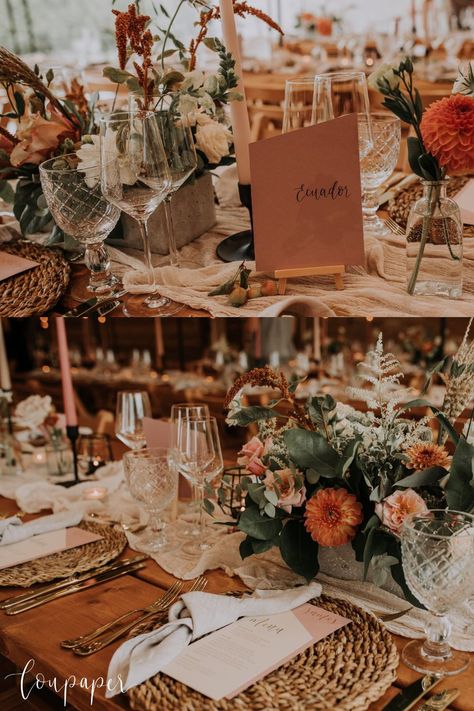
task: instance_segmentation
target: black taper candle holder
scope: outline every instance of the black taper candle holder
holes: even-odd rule
[[[63,482],[54,482],[66,488],[71,487],[79,483],[78,465],[78,461],[77,442],[79,435],[79,427],[76,425],[66,425],[66,431],[67,435],[70,441],[73,455],[73,469],[74,479]]]
[[[241,261],[253,261],[255,258],[253,228],[252,195],[251,190],[251,185],[239,184],[239,193],[242,204],[249,210],[251,223],[251,229],[232,235],[221,242],[216,249],[217,256],[224,262]]]

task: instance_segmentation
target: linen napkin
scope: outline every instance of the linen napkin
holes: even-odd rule
[[[82,519],[82,511],[70,511],[43,517],[27,523],[23,523],[16,517],[12,517],[3,522],[4,526],[0,527],[0,546],[7,545],[25,540],[33,536],[77,525]]]
[[[314,583],[290,590],[270,591],[257,590],[252,597],[241,598],[197,592],[186,593],[169,609],[169,622],[157,630],[137,636],[121,645],[113,655],[108,670],[109,688],[106,695],[109,699],[119,692],[119,686],[124,691],[145,681],[158,673],[192,642],[210,633],[228,625],[245,616],[256,616],[282,613],[298,607],[321,594],[321,585]]]

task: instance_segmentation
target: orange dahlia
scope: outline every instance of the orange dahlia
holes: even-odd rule
[[[406,452],[408,459],[407,468],[422,471],[428,468],[437,466],[442,467],[446,467],[449,462],[449,455],[445,448],[434,443],[418,443],[411,446]]]
[[[424,113],[421,125],[422,136],[426,148],[438,161],[441,167],[445,169],[449,175],[467,174],[474,171],[474,98],[457,94],[442,99],[433,103]]]
[[[310,534],[313,540],[323,546],[334,547],[346,544],[355,536],[357,527],[363,520],[362,507],[354,495],[349,493],[343,488],[338,489],[329,488],[319,490],[310,500],[307,504],[305,512],[305,528]]]

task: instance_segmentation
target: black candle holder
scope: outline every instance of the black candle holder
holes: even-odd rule
[[[73,469],[74,479],[63,482],[58,481],[56,483],[66,488],[69,488],[79,483],[78,462],[77,442],[79,435],[79,426],[66,425],[66,431],[67,435],[70,441],[73,455]]]
[[[245,185],[239,183],[239,193],[242,204],[249,210],[251,225],[251,229],[232,235],[221,242],[216,249],[217,256],[224,262],[243,261],[253,261],[255,258],[254,246],[253,223],[252,201],[251,184]]]

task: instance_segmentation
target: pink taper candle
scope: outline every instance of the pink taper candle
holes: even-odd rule
[[[235,61],[235,72],[240,80],[236,89],[243,97],[243,101],[234,101],[230,103],[230,108],[238,175],[240,184],[247,185],[251,184],[250,159],[249,147],[251,140],[250,124],[245,95],[239,43],[232,0],[219,0],[223,34],[223,40],[227,51],[231,53]]]
[[[63,400],[66,419],[67,426],[77,426],[78,422],[72,380],[69,354],[65,324],[64,318],[60,317],[56,317],[56,326],[61,376],[63,395]]]

